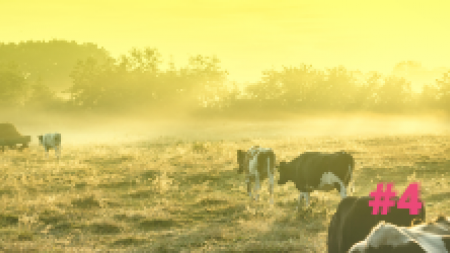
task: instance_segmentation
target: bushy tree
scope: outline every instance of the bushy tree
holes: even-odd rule
[[[450,71],[445,73],[444,73],[441,79],[436,80],[436,84],[437,88],[436,90],[437,96],[437,102],[440,108],[446,111],[450,111]]]
[[[384,78],[384,83],[376,89],[376,96],[375,109],[382,112],[398,112],[405,111],[410,104],[412,91],[410,82],[403,78],[394,76],[388,76]]]
[[[18,65],[13,63],[8,64],[0,64],[0,109],[4,110],[15,107],[23,105],[26,99],[29,87],[26,77],[27,75],[21,71]]]

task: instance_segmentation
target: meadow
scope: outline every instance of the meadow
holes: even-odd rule
[[[230,133],[219,133],[194,139],[182,135],[135,139],[126,142],[70,143],[63,138],[62,158],[58,161],[51,150],[49,158],[45,158],[43,148],[34,143],[23,152],[9,150],[0,155],[0,252],[16,252],[22,250],[29,252],[82,252],[105,251],[142,252],[203,252],[207,251],[246,252],[326,252],[327,232],[329,222],[340,200],[338,192],[314,192],[311,196],[311,206],[296,211],[298,193],[292,182],[282,186],[275,185],[275,203],[272,207],[269,203],[266,180],[262,185],[260,202],[251,201],[247,196],[243,175],[237,173],[236,150],[257,145],[274,148],[278,161],[292,159],[305,151],[331,152],[345,150],[354,156],[357,165],[353,177],[355,184],[355,195],[364,196],[375,190],[378,182],[393,182],[395,189],[400,195],[410,183],[419,182],[421,196],[427,207],[427,220],[432,220],[439,214],[450,214],[449,199],[450,133],[430,134],[417,133],[378,135],[367,134],[294,136],[282,131],[272,135],[266,129],[264,134],[252,135],[248,129],[234,128],[241,135],[230,137]]]

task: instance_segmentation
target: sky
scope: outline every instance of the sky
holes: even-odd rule
[[[166,61],[172,58],[179,67],[186,64],[188,57],[194,55],[217,56],[221,61],[223,69],[228,70],[230,79],[240,82],[252,82],[259,79],[263,70],[309,63],[317,68],[328,68],[342,65],[352,70],[390,72],[398,62],[409,60],[417,61],[428,68],[450,67],[450,33],[448,33],[450,1],[423,1],[386,0],[370,1],[279,0],[275,1],[257,0],[166,0],[157,1],[147,0],[108,1],[100,0],[0,0],[0,42],[17,42],[29,40],[48,40],[55,39],[74,40],[81,43],[91,42],[105,48],[115,57],[128,52],[133,47],[141,48],[150,47],[158,49]]]

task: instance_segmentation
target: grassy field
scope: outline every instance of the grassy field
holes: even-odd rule
[[[394,182],[397,192],[402,193],[409,183],[421,182],[421,196],[427,206],[427,220],[433,219],[440,213],[449,214],[450,135],[355,136],[333,137],[295,137],[242,138],[205,141],[193,141],[180,137],[165,137],[123,144],[76,145],[64,144],[60,161],[55,160],[52,151],[49,158],[45,160],[43,149],[35,144],[23,152],[9,150],[0,156],[0,251],[11,252],[22,250],[41,252],[94,251],[181,252],[223,251],[266,252],[326,252],[327,230],[329,222],[340,199],[337,191],[326,193],[312,193],[311,207],[296,211],[298,192],[292,183],[275,188],[275,206],[269,204],[266,180],[262,186],[262,197],[259,203],[250,201],[246,193],[243,175],[236,173],[236,149],[247,149],[253,145],[271,147],[276,151],[278,161],[292,159],[304,151],[334,151],[345,150],[353,154],[357,163],[354,178],[357,196],[367,195],[374,190],[378,182]]]

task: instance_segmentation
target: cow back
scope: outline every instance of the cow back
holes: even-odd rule
[[[341,152],[333,153],[306,152],[291,162],[297,171],[296,184],[297,188],[301,191],[309,191],[308,186],[314,187],[319,185],[322,175],[327,172],[331,172],[341,179],[347,187],[351,178],[349,173],[352,173],[354,166],[354,158],[349,154]]]
[[[266,178],[268,177],[268,173],[267,168],[269,167],[272,174],[272,176],[275,172],[275,155],[273,151],[271,150],[265,150],[259,152],[257,157],[258,161],[258,171],[261,176],[261,177]]]
[[[253,173],[250,169],[250,161],[254,159],[257,159],[257,168],[256,168],[259,174],[261,179],[267,178],[268,177],[267,168],[269,167],[270,170],[272,174],[273,175],[275,171],[275,163],[276,157],[272,149],[268,149],[259,147],[260,146],[255,146],[248,150],[248,151],[245,156],[244,167],[244,171],[248,174],[253,175]]]
[[[340,227],[342,223],[345,219],[345,214],[347,214],[357,200],[357,197],[347,197],[342,200],[339,204],[336,213],[333,215],[329,225],[328,232],[328,242],[327,240],[328,253],[340,253],[339,249],[341,248],[340,244],[343,241],[338,239],[341,232]]]
[[[372,215],[373,208],[369,206],[369,201],[373,199],[367,195],[363,197],[348,197],[341,201],[342,205],[340,204],[334,216],[339,216],[334,224],[335,228],[331,229],[332,234],[329,234],[329,241],[330,241],[338,245],[338,250],[336,251],[329,249],[329,252],[343,253],[348,251],[352,246],[354,244],[365,239],[365,237],[369,234],[373,227],[383,220],[398,226],[411,226],[413,221],[418,219],[424,221],[426,216],[425,207],[422,201],[423,207],[418,215],[409,215],[409,209],[399,209],[395,206],[390,208],[387,215]],[[399,197],[396,197],[391,199],[397,202]],[[338,237],[337,242],[333,241]],[[334,238],[330,238],[330,236],[334,236]]]

